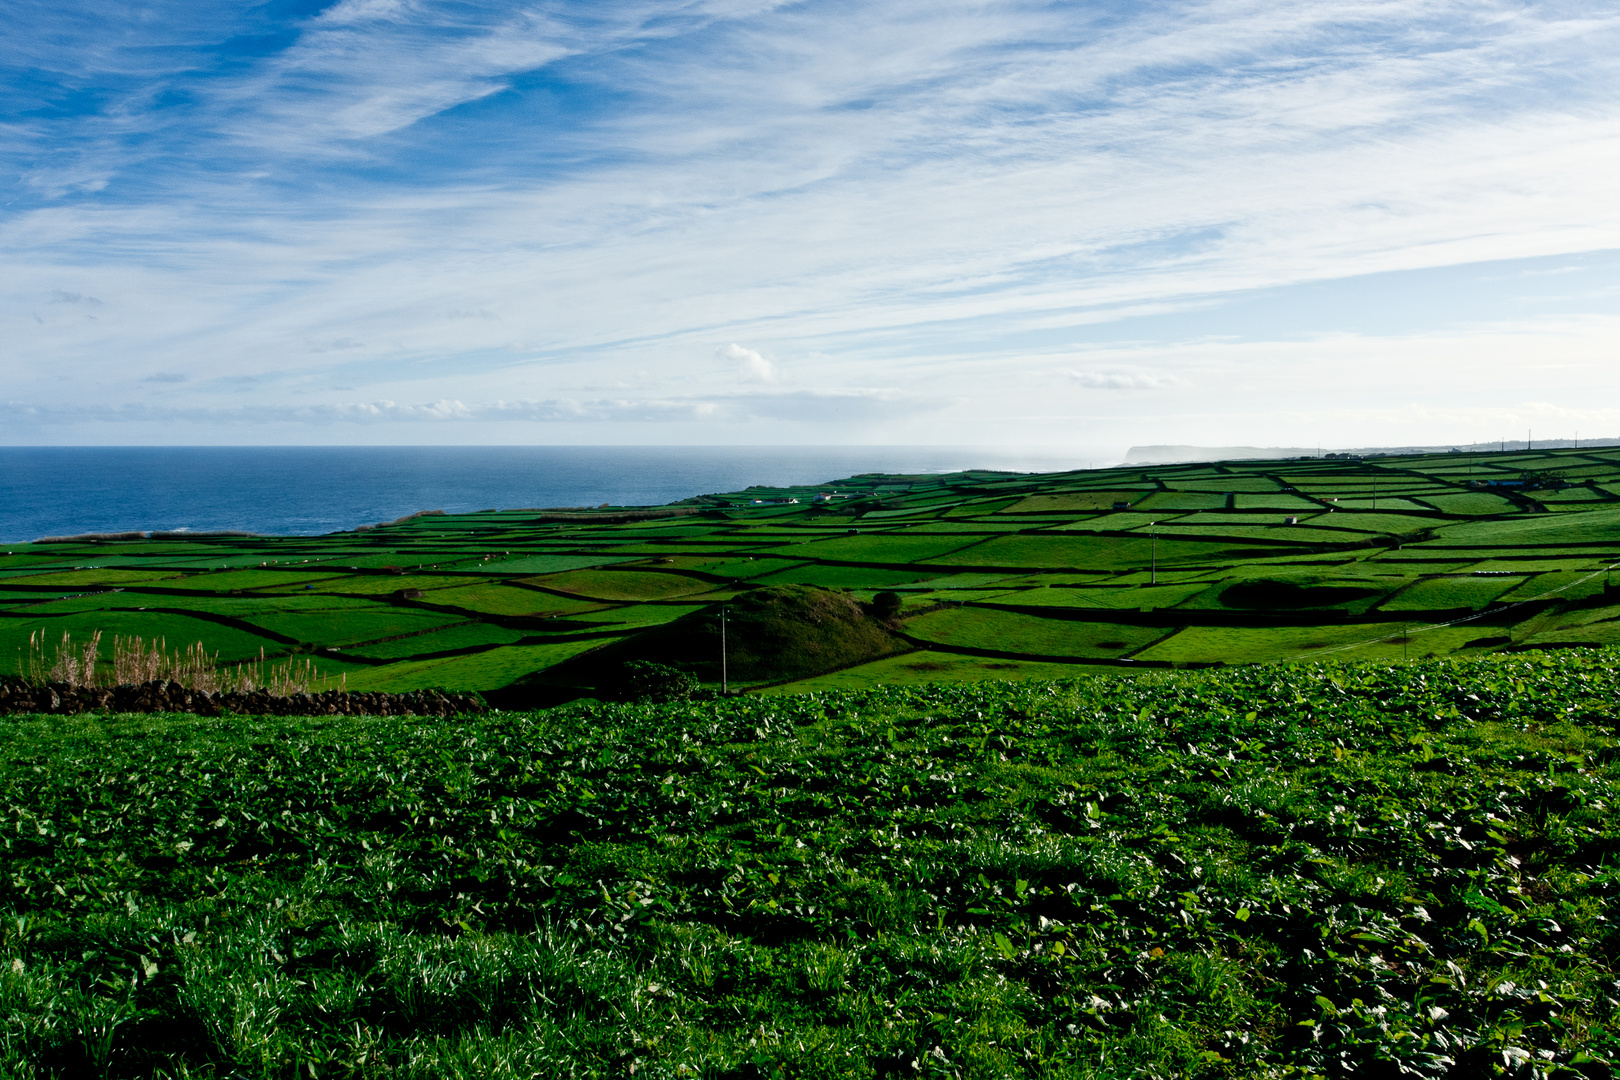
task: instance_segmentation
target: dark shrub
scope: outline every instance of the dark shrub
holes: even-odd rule
[[[691,673],[671,666],[648,661],[633,660],[624,663],[616,696],[625,700],[638,701],[664,702],[689,698],[699,687],[699,682]]]

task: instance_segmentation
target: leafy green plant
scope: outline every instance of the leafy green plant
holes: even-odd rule
[[[1318,664],[647,704],[586,704],[444,722],[404,718],[9,718],[1,765],[0,1071],[8,1075],[227,1076],[843,1075],[1208,1077],[1609,1076],[1620,1051],[1616,701],[1620,656],[1598,650],[1387,665]]]

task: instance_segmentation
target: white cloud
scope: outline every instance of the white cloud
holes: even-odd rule
[[[449,399],[413,404],[385,400],[294,405],[198,406],[123,403],[115,405],[63,405],[47,407],[0,401],[0,417],[37,428],[60,427],[86,423],[138,424],[195,423],[220,424],[448,424],[602,422],[611,424],[694,421],[736,424],[757,421],[793,421],[813,425],[861,423],[899,418],[939,409],[943,402],[892,391],[839,391],[705,395],[700,397],[641,397],[496,400],[472,405]],[[144,381],[182,381],[157,375]]]
[[[718,349],[716,355],[721,359],[732,362],[739,377],[745,381],[758,382],[774,382],[777,376],[774,366],[760,352],[732,343]]]
[[[1065,371],[1065,375],[1079,385],[1090,389],[1125,390],[1159,389],[1176,385],[1181,381],[1173,376],[1139,372],[1115,370],[1091,370],[1087,371]]]
[[[346,0],[299,24],[291,46],[227,63],[208,50],[231,34],[168,16],[106,29],[29,4],[30,29],[3,45],[33,69],[103,88],[110,106],[79,118],[15,120],[7,129],[19,183],[0,223],[0,386],[11,399],[115,421],[138,372],[187,370],[192,381],[163,390],[195,420],[236,416],[211,396],[227,377],[267,372],[254,400],[315,425],[369,415],[358,406],[305,406],[337,385],[358,386],[383,422],[415,423],[398,401],[530,402],[516,412],[606,424],[760,416],[789,395],[736,393],[782,386],[770,357],[797,356],[790,380],[872,400],[898,385],[995,407],[1009,439],[1034,430],[1016,412],[1064,417],[1105,399],[1133,441],[1163,441],[1196,390],[1199,424],[1301,414],[1341,395],[1328,356],[1355,339],[1356,362],[1421,409],[1452,408],[1459,378],[1484,409],[1559,398],[1518,378],[1527,361],[1585,364],[1586,346],[1554,322],[1483,349],[1491,359],[1467,369],[1409,342],[1465,339],[1472,314],[1434,303],[1420,326],[1301,342],[1288,299],[1238,331],[1202,337],[1177,321],[1256,291],[1386,272],[1620,248],[1620,17],[1588,8],[1449,0],[1188,0],[1102,15],[1082,4],[879,1],[858,6],[741,0],[683,5]],[[909,412],[923,441],[955,438],[963,419],[946,406]],[[1596,290],[1554,314],[1611,312],[1615,293]],[[1109,324],[1128,325],[1131,342],[1087,351]],[[1585,376],[1589,399],[1610,391],[1601,372]],[[616,383],[666,395],[619,399]],[[722,341],[717,364],[691,365]],[[1361,308],[1349,284],[1334,303]]]

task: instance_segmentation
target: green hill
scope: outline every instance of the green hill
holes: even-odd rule
[[[638,661],[663,665],[689,673],[705,684],[722,682],[722,609],[724,613],[724,650],[727,681],[733,686],[784,683],[879,659],[907,647],[869,610],[845,592],[803,585],[776,585],[753,590],[588,652],[520,682],[494,700],[510,703],[541,701],[584,693],[611,699],[621,696],[625,665]]]

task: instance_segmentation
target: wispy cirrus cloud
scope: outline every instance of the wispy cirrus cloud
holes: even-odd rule
[[[386,400],[297,404],[256,404],[232,406],[200,406],[145,402],[137,403],[40,406],[16,402],[0,402],[0,414],[10,422],[31,427],[92,423],[127,424],[330,424],[559,423],[658,421],[795,421],[806,424],[858,424],[918,415],[944,407],[941,400],[890,391],[844,392],[795,391],[783,393],[720,394],[697,397],[616,397],[501,400],[470,404],[452,398],[411,404]],[[148,381],[184,381],[165,377],[149,377]]]
[[[263,408],[291,410],[336,380],[378,400],[497,401],[514,386],[532,402],[606,401],[600,386],[627,386],[627,402],[723,400],[740,379],[786,394],[862,396],[923,382],[944,399],[993,398],[1020,382],[1026,360],[1114,338],[1161,349],[1154,371],[1077,366],[1049,407],[1081,414],[1098,390],[1153,390],[1159,400],[1199,385],[1201,411],[1225,408],[1239,425],[1249,404],[1197,375],[1204,336],[1285,341],[1356,318],[1368,333],[1401,303],[1364,304],[1365,278],[1620,249],[1620,213],[1610,191],[1620,158],[1620,15],[1574,4],[1196,1],[1131,6],[1036,2],[615,4],[345,0],[303,16],[158,3],[150,17],[23,1],[0,55],[11,120],[0,131],[0,159],[18,178],[0,215],[0,370],[5,396],[51,407],[126,409],[144,392],[207,416],[228,375],[274,373],[253,390]],[[1256,368],[1250,385],[1278,408],[1314,408],[1332,374]],[[1542,314],[1609,312],[1620,273],[1589,266]],[[1431,328],[1470,326],[1472,289],[1506,297],[1507,285],[1474,283],[1432,298]],[[580,423],[653,423],[670,412],[602,406]],[[756,412],[715,407],[706,423],[744,422]],[[1017,440],[1028,430],[1010,420],[982,437]],[[1478,369],[1474,379],[1509,386],[1509,370]],[[139,381],[153,370],[188,376],[164,386]]]

